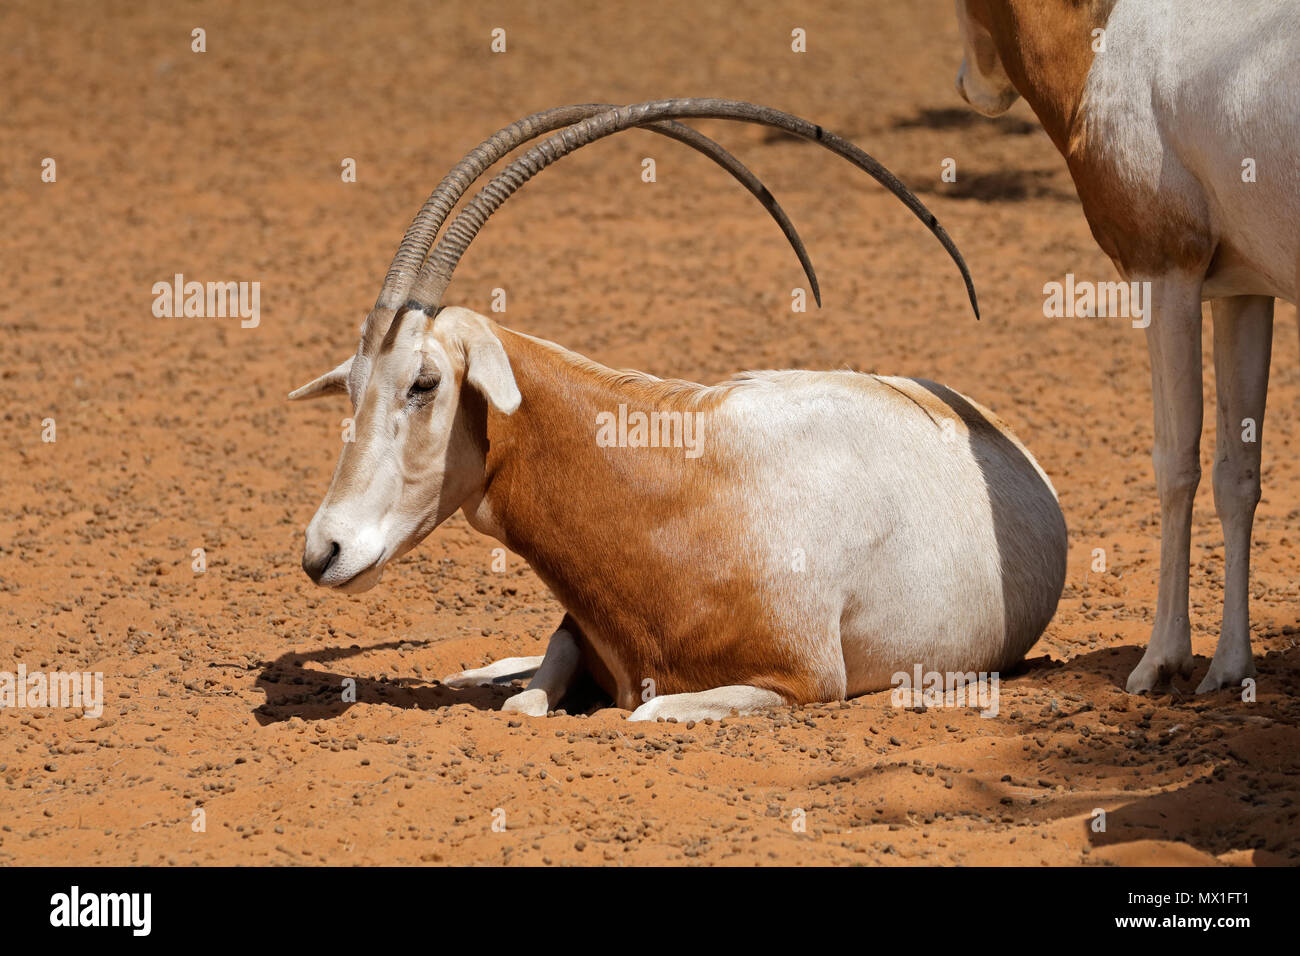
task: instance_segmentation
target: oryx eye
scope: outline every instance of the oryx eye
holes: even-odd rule
[[[419,375],[409,389],[409,397],[413,402],[422,403],[431,398],[439,384],[440,378],[436,370],[427,371],[422,369]]]

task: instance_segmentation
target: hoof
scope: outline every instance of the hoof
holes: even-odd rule
[[[507,699],[502,706],[502,712],[518,713],[535,717],[545,717],[550,709],[546,692],[538,687],[538,689],[526,690]]]
[[[1255,676],[1256,672],[1252,660],[1243,665],[1239,664],[1235,666],[1221,666],[1216,659],[1211,665],[1209,672],[1196,689],[1197,694],[1211,693],[1223,689],[1239,690],[1244,680]]]
[[[1129,676],[1126,685],[1126,691],[1131,694],[1141,694],[1167,688],[1174,674],[1184,678],[1190,677],[1194,663],[1190,652],[1174,655],[1156,655],[1149,649]]]

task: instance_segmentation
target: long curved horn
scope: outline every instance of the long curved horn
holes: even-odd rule
[[[970,272],[955,244],[925,205],[883,166],[857,146],[811,122],[785,112],[745,102],[709,98],[656,101],[612,109],[579,122],[552,135],[519,157],[481,190],[458,214],[427,258],[412,289],[412,298],[427,310],[438,305],[455,268],[470,243],[492,213],[523,184],[554,161],[591,142],[625,129],[667,119],[714,118],[739,120],[775,127],[818,143],[862,169],[887,188],[915,214],[939,240],[959,268],[977,320],[980,313]]]
[[[667,121],[649,124],[641,128],[651,130],[688,145],[712,159],[726,170],[752,194],[756,197],[777,223],[796,254],[810,284],[810,288],[818,306],[821,302],[819,283],[813,266],[801,239],[782,207],[758,177],[722,146],[692,128],[674,121]]]
[[[435,236],[459,197],[488,167],[522,143],[593,115],[590,111],[597,104],[587,104],[541,111],[521,119],[499,130],[472,150],[453,167],[430,195],[407,229],[390,265],[385,281],[375,304],[375,311],[393,310],[400,304],[423,263]]]
[[[504,127],[467,154],[443,179],[426,201],[406,231],[392,262],[371,315],[391,313],[404,301],[433,243],[433,239],[458,201],[487,168],[524,142],[613,109],[613,104],[578,104],[538,112]],[[780,205],[757,177],[721,145],[692,129],[676,122],[648,122],[646,128],[679,141],[699,151],[724,168],[760,201],[776,221],[793,248],[808,278],[815,298],[820,305],[820,290],[814,269],[797,231]],[[363,351],[368,353],[381,337],[388,323],[368,320],[363,333]]]

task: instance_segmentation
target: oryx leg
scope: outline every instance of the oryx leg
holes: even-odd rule
[[[507,685],[516,680],[532,678],[543,662],[543,656],[505,658],[483,667],[463,671],[444,678],[441,683],[446,686],[456,688],[493,685]]]
[[[577,625],[568,614],[551,637],[546,652],[527,689],[506,700],[501,710],[542,717],[557,707],[582,670],[582,656],[578,638],[580,632]]]
[[[700,692],[673,694],[655,697],[638,707],[629,717],[630,721],[654,720],[660,717],[675,718],[679,721],[723,718],[734,712],[744,715],[785,705],[786,700],[774,692],[747,685],[728,685]]]
[[[1242,680],[1255,674],[1250,642],[1249,607],[1250,554],[1253,519],[1261,488],[1262,425],[1265,411],[1273,325],[1274,299],[1267,296],[1236,296],[1212,301],[1217,399],[1217,438],[1213,477],[1214,498],[1224,535],[1225,559],[1224,603],[1221,633],[1209,672],[1196,690],[1200,693],[1240,686]]]
[[[521,679],[529,679],[528,689],[507,699],[501,710],[523,713],[533,716],[544,716],[557,705],[570,688],[581,671],[581,654],[577,640],[579,632],[576,622],[567,614],[550,639],[544,656],[506,658],[481,668],[471,669],[445,678],[442,682],[445,686],[460,688],[472,686],[507,685]]]
[[[1129,693],[1146,692],[1167,684],[1175,673],[1187,678],[1192,670],[1188,593],[1191,521],[1194,497],[1200,478],[1199,443],[1203,419],[1200,275],[1169,273],[1151,281],[1146,334],[1151,363],[1155,445],[1153,459],[1161,510],[1161,551],[1156,617],[1147,650],[1126,683]]]

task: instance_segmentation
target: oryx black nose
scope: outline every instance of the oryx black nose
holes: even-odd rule
[[[305,572],[314,583],[318,583],[322,577],[337,558],[340,552],[339,543],[330,541],[327,550],[322,549],[313,554],[309,545],[304,551],[302,562],[302,566]]]

